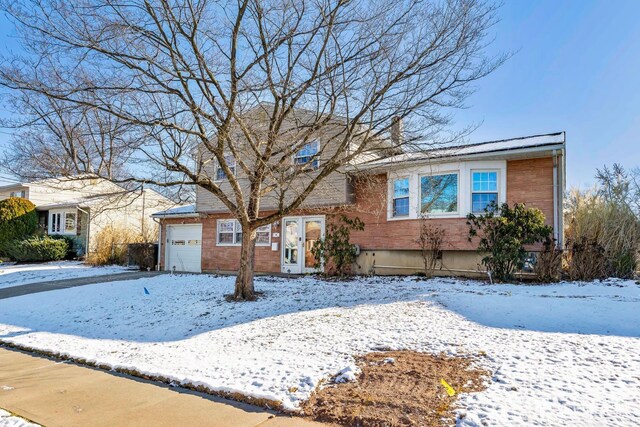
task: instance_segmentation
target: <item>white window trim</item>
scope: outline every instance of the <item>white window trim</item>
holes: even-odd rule
[[[413,204],[412,201],[415,197],[412,197],[412,188],[416,188],[412,184],[412,180],[410,175],[397,175],[399,176],[394,176],[389,180],[389,191],[388,189],[390,195],[388,205],[388,220],[403,220],[410,219],[412,215],[412,208]],[[409,186],[409,193],[408,197],[409,201],[409,207],[407,215],[396,216],[394,215],[393,206],[395,198],[395,191],[394,187],[395,181],[404,179],[407,179]]]
[[[387,221],[398,221],[418,219],[422,217],[431,219],[446,218],[465,218],[472,210],[472,173],[479,171],[498,171],[498,203],[506,203],[507,179],[507,160],[473,160],[467,161],[429,164],[393,170],[387,173]],[[420,215],[420,177],[427,175],[438,175],[458,172],[458,213]],[[409,199],[410,209],[409,216],[393,217],[393,183],[395,179],[409,178]]]
[[[447,170],[430,173],[418,175],[418,194],[417,211],[418,217],[433,218],[438,218],[459,217],[461,209],[461,187],[460,183],[461,181],[460,170],[453,170],[445,171]],[[421,204],[422,202],[422,188],[421,181],[422,177],[428,177],[441,176],[444,175],[457,175],[457,210],[454,212],[423,213]]]
[[[47,230],[49,235],[67,235],[71,236],[77,234],[78,219],[78,215],[77,211],[65,210],[53,210],[48,213],[49,218]],[[73,231],[66,231],[66,220],[67,214],[75,214],[75,225]],[[60,231],[53,231],[53,216],[59,214],[60,214]]]
[[[319,138],[314,140],[310,141],[302,146],[299,150],[292,155],[292,162],[294,166],[298,166],[303,168],[310,163],[317,162],[317,167],[311,169],[308,171],[315,171],[319,169],[321,165],[320,154],[320,147],[321,149]],[[306,156],[298,156],[298,153],[307,145],[311,144],[316,143],[317,149],[316,154],[313,156],[318,156],[310,162],[305,163],[301,164],[296,163],[296,159],[300,157],[308,157]]]
[[[234,219],[227,218],[225,219],[216,219],[216,246],[222,246],[220,247],[229,246],[241,246],[241,242],[237,242],[236,239],[237,233],[241,231],[241,226],[238,220]],[[229,222],[234,221],[233,238],[233,243],[220,243],[220,225],[225,222]],[[269,236],[269,243],[257,243],[256,241],[256,246],[271,246],[272,232],[272,228],[271,224],[268,224]],[[227,234],[231,234],[229,231]]]
[[[226,174],[224,179],[218,179],[218,170],[222,169],[219,162],[216,159],[215,163],[214,172],[214,182],[220,183],[218,182],[228,181],[228,177],[226,177]],[[237,162],[234,156],[232,155],[226,155],[225,158],[229,158],[234,161],[233,162],[233,166],[229,165],[229,161],[225,160],[227,163],[228,167],[232,169],[233,171],[233,176],[237,176]]]
[[[269,239],[270,240],[266,243],[260,243],[256,242],[256,246],[271,246],[271,241],[272,235],[271,237],[272,232],[272,228],[271,224],[269,224],[265,226],[262,227],[268,227]],[[255,231],[258,232],[258,230]]]
[[[502,197],[503,192],[502,188],[501,171],[500,169],[490,168],[475,168],[469,170],[469,212],[475,214],[483,214],[485,210],[478,212],[473,212],[473,194],[497,194],[497,202],[499,206],[504,201],[504,197]],[[497,179],[497,191],[473,191],[473,174],[479,172],[496,172],[497,174],[496,181]]]

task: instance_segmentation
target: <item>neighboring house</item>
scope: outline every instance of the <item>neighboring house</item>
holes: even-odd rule
[[[77,177],[73,178],[54,178],[25,183],[17,183],[0,187],[0,200],[12,197],[21,197],[29,200],[35,204],[38,215],[40,228],[50,235],[63,235],[71,237],[76,241],[76,248],[80,256],[85,255],[88,247],[90,252],[94,249],[96,236],[104,227],[111,226],[126,229],[134,233],[153,235],[157,225],[149,219],[150,215],[171,208],[175,204],[154,190],[130,191],[106,179],[87,177],[88,178]]]
[[[565,132],[551,134],[443,148],[419,153],[407,153],[383,156],[346,169],[327,181],[330,191],[320,189],[314,192],[302,210],[258,230],[255,268],[257,272],[302,274],[314,271],[315,261],[310,251],[315,240],[324,236],[327,223],[337,217],[337,213],[359,217],[365,224],[364,231],[352,232],[352,242],[359,246],[356,273],[411,274],[424,270],[418,241],[422,220],[444,228],[446,235],[439,267],[444,274],[476,274],[481,271],[480,257],[476,251],[477,242],[469,242],[466,217],[469,212],[481,213],[490,202],[522,203],[541,209],[559,245],[563,244],[562,204],[565,187]],[[153,215],[161,220],[161,265],[163,269],[180,271],[231,272],[238,269],[240,252],[241,230],[239,224],[212,194],[198,189],[196,205],[169,210]],[[306,159],[316,153],[323,141],[319,140],[301,150],[295,158]],[[269,200],[261,213],[269,214]]]

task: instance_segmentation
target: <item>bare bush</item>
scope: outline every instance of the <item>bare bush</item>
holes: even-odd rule
[[[640,221],[628,205],[619,200],[610,199],[595,191],[583,191],[573,190],[570,194],[566,211],[567,260],[569,276],[574,280],[591,280],[609,276],[625,278],[632,277],[638,265],[638,250],[640,246]]]
[[[543,244],[543,248],[538,254],[534,268],[534,273],[538,281],[543,283],[556,282],[561,279],[563,271],[563,250],[557,247],[556,241],[548,237]]]
[[[135,232],[130,229],[113,225],[109,225],[100,230],[96,235],[95,239],[92,243],[92,250],[88,253],[86,261],[92,265],[125,265],[127,262],[128,248],[128,244],[133,243],[142,243],[144,240],[140,233]]]
[[[424,273],[426,277],[432,277],[436,269],[439,260],[442,259],[442,251],[445,235],[445,230],[438,226],[430,224],[428,218],[422,218],[420,234],[416,242],[419,244],[424,264]]]
[[[567,245],[567,270],[570,280],[581,280],[585,281],[605,278],[607,274],[607,270],[605,253],[605,249],[595,240],[583,237],[578,240],[568,240]]]

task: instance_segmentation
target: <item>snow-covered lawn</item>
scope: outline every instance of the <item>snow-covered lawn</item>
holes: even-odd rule
[[[166,377],[215,389],[281,401],[286,408],[293,409],[325,378],[353,363],[352,355],[386,348],[467,354],[487,354],[479,362],[494,373],[486,391],[460,397],[459,425],[546,425],[561,426],[640,425],[640,286],[632,281],[612,281],[590,284],[568,283],[548,286],[488,285],[477,282],[440,279],[426,281],[413,278],[364,278],[351,282],[332,283],[310,278],[294,280],[258,277],[255,286],[267,294],[254,303],[224,303],[223,295],[232,292],[233,277],[165,275],[141,280],[100,284],[0,300],[0,339],[6,341]]]
[[[30,422],[22,418],[15,416],[8,412],[0,409],[0,427],[38,427],[38,425]]]
[[[56,280],[70,279],[91,276],[112,274],[126,271],[125,267],[117,266],[93,267],[78,261],[59,261],[37,264],[0,264],[0,289],[10,287],[33,283]]]

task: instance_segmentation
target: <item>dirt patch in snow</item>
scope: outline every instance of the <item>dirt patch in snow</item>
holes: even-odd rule
[[[344,374],[340,374],[328,384],[319,388],[302,406],[304,413],[315,420],[353,426],[439,426],[455,424],[455,404],[458,393],[478,392],[484,389],[484,380],[490,372],[473,367],[473,359],[465,357],[454,357],[409,351],[372,352],[355,358],[359,369],[356,381],[338,382],[344,379]],[[443,380],[456,392],[453,396],[449,394]]]

